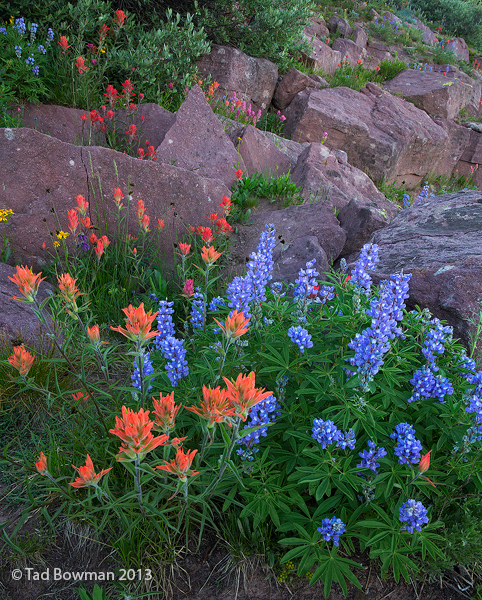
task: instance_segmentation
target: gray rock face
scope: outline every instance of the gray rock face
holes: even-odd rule
[[[296,94],[308,87],[318,88],[322,87],[328,87],[328,83],[324,86],[316,82],[307,75],[293,67],[286,73],[277,88],[273,98],[273,105],[277,108],[281,110],[285,109],[290,103]]]
[[[455,336],[461,339],[465,345],[469,345],[471,336],[475,331],[475,326],[469,321],[478,317],[482,295],[482,205],[482,194],[479,190],[447,194],[425,199],[421,204],[402,211],[387,227],[373,234],[372,241],[379,245],[379,261],[374,272],[377,281],[402,270],[411,273],[409,306],[428,307],[436,317],[447,320],[454,328]],[[478,349],[482,352],[482,340],[478,340]]]

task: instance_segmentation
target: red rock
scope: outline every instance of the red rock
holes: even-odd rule
[[[166,228],[161,232],[159,249],[169,262],[172,253],[173,235],[182,236],[187,225],[208,225],[206,216],[217,209],[224,195],[230,195],[230,189],[220,181],[202,177],[198,172],[160,163],[136,159],[110,149],[99,147],[84,148],[68,144],[30,129],[0,129],[0,180],[5,186],[7,205],[15,214],[8,222],[8,234],[11,238],[12,254],[9,261],[39,268],[51,259],[58,229],[69,232],[67,212],[76,205],[76,196],[81,193],[88,202],[91,222],[104,233],[105,215],[108,222],[108,237],[115,242],[117,234],[118,212],[113,201],[113,188],[120,187],[124,195],[123,203],[127,207],[128,195],[132,196],[130,203],[129,233],[135,237],[139,236],[140,229],[135,220],[137,201],[141,199],[145,202],[146,214],[151,218],[149,238],[156,239],[155,227],[158,218],[165,220]],[[75,252],[75,244],[71,235],[65,240],[70,252]],[[46,251],[41,248],[44,241],[50,250]],[[101,181],[102,193],[98,190]]]
[[[367,54],[365,49],[359,46],[351,40],[342,38],[337,38],[333,44],[333,50],[339,51],[344,61],[345,60],[349,60],[352,64],[352,66],[356,66],[355,64],[357,60],[363,60]]]
[[[380,193],[367,175],[346,162],[346,154],[338,150],[331,150],[319,143],[312,143],[307,146],[299,156],[297,164],[292,173],[291,178],[296,185],[303,187],[302,195],[311,202],[316,202],[340,209],[338,215],[338,219],[346,235],[346,241],[342,253],[347,254],[359,250],[370,238],[374,231],[386,226],[398,213],[399,207],[389,201]]]
[[[385,180],[414,186],[432,170],[436,170],[443,161],[449,146],[447,133],[424,112],[402,99],[383,91],[374,84],[369,83],[362,94],[349,88],[340,87],[321,90],[305,90],[297,95],[285,112],[287,118],[285,133],[295,140],[301,142],[322,141],[324,132],[328,133],[326,145],[346,151],[349,163],[370,174],[376,181]]]
[[[207,102],[201,88],[197,84],[189,92],[184,102],[176,113],[175,121],[162,142],[157,148],[157,161],[194,171],[200,176],[221,180],[228,188],[236,177],[236,169],[246,170],[242,159],[239,163],[237,153],[228,135],[224,132],[222,124]]]
[[[469,114],[478,115],[479,111],[479,103],[481,96],[481,84],[456,68],[452,66],[446,76],[441,73],[406,69],[384,84],[384,88],[392,93],[400,94],[419,108],[427,112],[430,116],[448,119],[454,119],[462,109],[466,109]]]
[[[296,94],[308,87],[313,87],[318,88],[322,87],[307,75],[293,67],[284,75],[282,80],[276,89],[272,102],[275,107],[282,110],[288,106]]]
[[[276,177],[288,173],[292,165],[285,153],[280,150],[277,145],[256,128],[249,124],[240,135],[241,141],[238,140],[238,152],[244,163],[247,173],[252,176],[255,172],[262,173],[268,177]]]
[[[324,74],[329,74],[334,73],[342,59],[342,57],[340,53],[331,49],[328,45],[322,42],[318,38],[314,37],[312,38],[307,38],[310,42],[311,46],[311,50],[309,54],[302,52],[301,56],[304,63],[316,70],[322,69]]]
[[[377,42],[373,42],[369,41],[366,48],[368,55],[372,56],[380,62],[384,60],[392,60],[393,58],[387,46],[383,44]]]
[[[352,39],[354,43],[358,46],[362,48],[366,48],[368,40],[368,39],[367,35],[364,29],[360,27],[357,27],[354,31],[352,35]]]
[[[330,36],[330,32],[326,24],[320,23],[318,21],[312,20],[304,29],[304,34],[311,37],[313,36],[317,36],[321,39],[325,39]]]
[[[439,167],[439,171],[444,174],[449,174],[455,169],[458,162],[468,146],[470,142],[470,130],[467,128],[462,126],[451,120],[438,118],[434,117],[434,122],[445,130],[448,136],[449,145],[443,161]]]
[[[329,30],[333,33],[338,33],[342,36],[347,38],[353,33],[353,29],[351,27],[347,19],[340,17],[334,16],[330,18],[328,25]]]
[[[214,96],[218,99],[225,95],[228,99],[232,97],[232,93],[236,92],[238,96],[242,94],[244,99],[257,109],[265,110],[271,102],[278,76],[278,70],[275,64],[266,59],[250,57],[241,51],[231,47],[212,44],[211,54],[205,56],[197,63],[198,73],[202,80],[209,74],[212,80],[220,84]]]

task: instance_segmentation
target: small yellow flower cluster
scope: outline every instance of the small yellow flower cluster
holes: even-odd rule
[[[8,220],[10,216],[16,214],[10,209],[0,209],[0,222],[4,221],[8,221]]]
[[[310,571],[306,573],[305,577],[310,581],[313,576],[313,572]]]
[[[63,239],[67,238],[70,234],[61,230],[57,233],[57,238],[59,239]]]

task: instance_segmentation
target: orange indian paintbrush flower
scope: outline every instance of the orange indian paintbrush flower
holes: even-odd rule
[[[12,298],[17,301],[34,303],[37,294],[39,283],[46,278],[40,278],[42,274],[33,274],[31,266],[29,269],[25,266],[16,266],[17,272],[13,277],[7,276],[12,281],[19,287],[19,291],[23,294],[25,298],[22,298],[14,296]]]
[[[174,400],[174,391],[164,396],[160,392],[160,399],[156,400],[152,396],[154,409],[153,413],[155,416],[155,423],[153,427],[153,430],[169,435],[169,433],[175,426],[175,418],[182,405],[176,406]]]
[[[425,472],[429,469],[430,463],[430,455],[432,451],[431,449],[427,454],[423,455],[421,459],[418,467],[418,471],[420,474]]]
[[[47,474],[48,471],[47,466],[47,459],[43,452],[44,451],[41,451],[38,462],[35,463],[36,468],[39,473],[43,476]]]
[[[224,377],[223,378],[227,386],[227,396],[231,404],[235,411],[236,416],[245,421],[251,408],[258,403],[272,395],[272,392],[266,392],[262,389],[255,388],[255,374],[253,371],[248,375],[239,374],[236,381],[231,381]]]
[[[68,213],[69,223],[69,228],[73,235],[75,235],[77,229],[79,224],[78,220],[78,216],[76,211],[75,209],[71,209]]]
[[[78,289],[75,284],[76,284],[77,279],[73,279],[67,272],[58,277],[60,295],[65,302],[72,305],[75,311],[77,309],[76,300],[77,296],[84,295],[84,293],[80,293]]]
[[[189,253],[191,249],[191,245],[186,243],[180,243],[178,246],[182,254],[182,255],[187,256]]]
[[[207,248],[203,245],[201,256],[202,259],[208,267],[211,267],[220,256],[221,256],[222,252],[216,252],[213,246]]]
[[[120,327],[115,328],[111,326],[112,330],[117,331],[132,341],[139,341],[141,345],[151,338],[160,334],[160,331],[150,331],[151,326],[159,311],[153,314],[151,310],[146,314],[144,307],[144,303],[141,303],[140,307],[136,308],[131,305],[127,308],[122,309],[127,317],[126,324],[127,330]]]
[[[86,202],[83,196],[79,194],[76,198],[76,201],[78,206],[73,208],[75,209],[74,210],[78,211],[84,218],[86,215],[89,204],[90,203]]]
[[[87,487],[92,486],[97,486],[99,480],[103,476],[110,471],[113,467],[108,468],[101,471],[100,473],[96,474],[94,470],[93,463],[88,453],[86,457],[86,462],[85,466],[77,467],[74,465],[71,466],[79,473],[79,477],[76,478],[74,482],[69,483],[72,487],[79,488]]]
[[[123,442],[119,448],[119,454],[115,457],[119,461],[134,461],[138,456],[139,462],[149,452],[160,446],[164,446],[169,442],[169,437],[164,434],[158,437],[154,437],[151,431],[155,423],[149,420],[149,411],[145,411],[141,408],[137,413],[123,406],[122,409],[122,419],[116,416],[116,428],[109,430],[112,434],[117,435]]]
[[[30,370],[34,361],[35,357],[28,352],[23,345],[13,347],[13,354],[8,358],[8,362],[16,369],[18,370],[21,376],[26,376]]]
[[[246,327],[251,319],[249,318],[245,318],[243,313],[235,309],[232,314],[226,318],[224,326],[218,321],[214,319],[221,329],[227,339],[236,339],[240,337],[244,334],[250,329]]]
[[[182,448],[178,448],[175,458],[169,462],[164,460],[165,464],[155,468],[176,474],[182,482],[186,482],[188,477],[193,476],[199,473],[190,469],[195,455],[199,451],[196,449],[185,453]]]
[[[229,419],[229,417],[236,415],[233,407],[231,407],[226,390],[222,390],[219,386],[214,389],[203,385],[203,397],[204,399],[201,403],[201,408],[192,406],[190,407],[185,406],[185,409],[196,414],[203,419],[208,420],[208,428],[213,428],[216,423],[226,422],[231,426]]]

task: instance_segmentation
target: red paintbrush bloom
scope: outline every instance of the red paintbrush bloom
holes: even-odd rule
[[[227,392],[227,396],[232,406],[235,410],[236,415],[245,421],[251,408],[258,403],[272,395],[272,392],[264,392],[264,388],[262,389],[255,388],[255,374],[252,372],[248,375],[239,374],[235,382],[231,381],[224,377],[223,378],[228,388]]]
[[[151,326],[159,311],[153,314],[151,310],[147,313],[145,311],[143,302],[137,309],[131,305],[127,308],[122,309],[127,318],[126,323],[126,329],[119,327],[115,328],[111,326],[112,330],[117,331],[131,340],[141,342],[141,345],[151,338],[159,335],[160,331],[150,331]]]
[[[92,486],[97,486],[99,480],[103,476],[110,471],[113,467],[108,468],[101,471],[100,473],[96,474],[94,470],[93,464],[89,454],[87,454],[85,466],[77,467],[74,465],[71,466],[79,472],[79,477],[76,478],[74,482],[68,484],[73,487],[80,488]]]
[[[176,474],[182,482],[186,482],[188,477],[193,476],[199,473],[190,469],[195,455],[198,450],[189,451],[185,453],[182,448],[178,448],[175,458],[169,462],[164,460],[165,464],[155,468]]]

